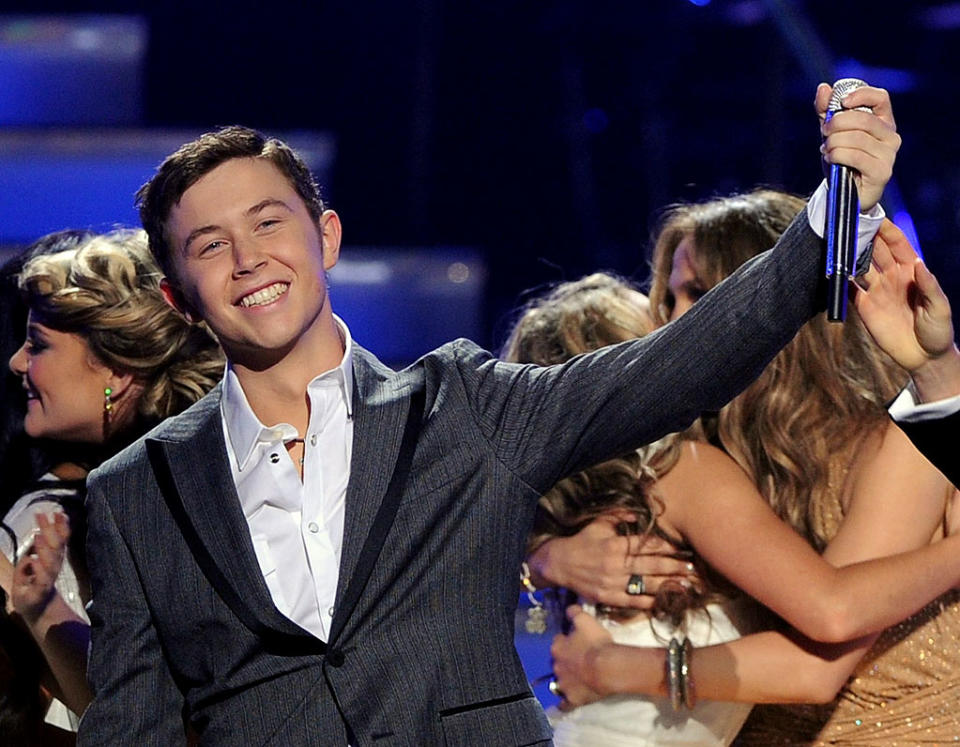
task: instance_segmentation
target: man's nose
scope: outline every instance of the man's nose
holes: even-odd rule
[[[266,260],[257,241],[248,239],[234,240],[232,251],[234,262],[234,274],[246,274],[253,271],[266,262]]]

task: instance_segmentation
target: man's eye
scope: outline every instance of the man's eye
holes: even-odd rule
[[[258,228],[262,229],[274,227],[280,223],[280,220],[276,218],[263,219],[258,225]]]
[[[219,249],[223,246],[225,242],[217,240],[204,245],[199,249],[198,256],[203,256]]]

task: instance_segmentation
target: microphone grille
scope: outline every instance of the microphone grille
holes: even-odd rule
[[[845,78],[837,80],[834,84],[828,107],[828,112],[837,112],[842,110],[842,100],[851,92],[859,88],[867,86],[867,83],[862,80],[854,78]]]

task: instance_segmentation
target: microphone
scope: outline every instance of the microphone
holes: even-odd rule
[[[826,222],[827,246],[826,273],[828,281],[827,317],[830,322],[841,322],[845,320],[848,294],[848,280],[853,276],[858,234],[859,198],[854,178],[855,170],[839,164],[831,164],[829,175],[829,189]],[[827,122],[836,112],[843,110],[841,102],[845,96],[854,90],[867,85],[864,81],[853,78],[843,78],[834,84],[826,115]],[[857,107],[863,111],[871,111],[866,107]]]

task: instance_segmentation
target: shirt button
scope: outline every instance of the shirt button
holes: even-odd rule
[[[312,446],[316,446],[317,440],[317,436],[316,434],[312,434],[310,438],[310,445]]]
[[[312,533],[316,533],[319,531],[319,527],[317,523],[311,521],[308,525],[308,530]]]
[[[328,613],[331,618],[333,617],[334,613],[334,607],[331,606],[328,610]]]
[[[275,464],[279,462],[280,458],[278,454],[276,453],[271,453],[270,456],[270,461]]]

